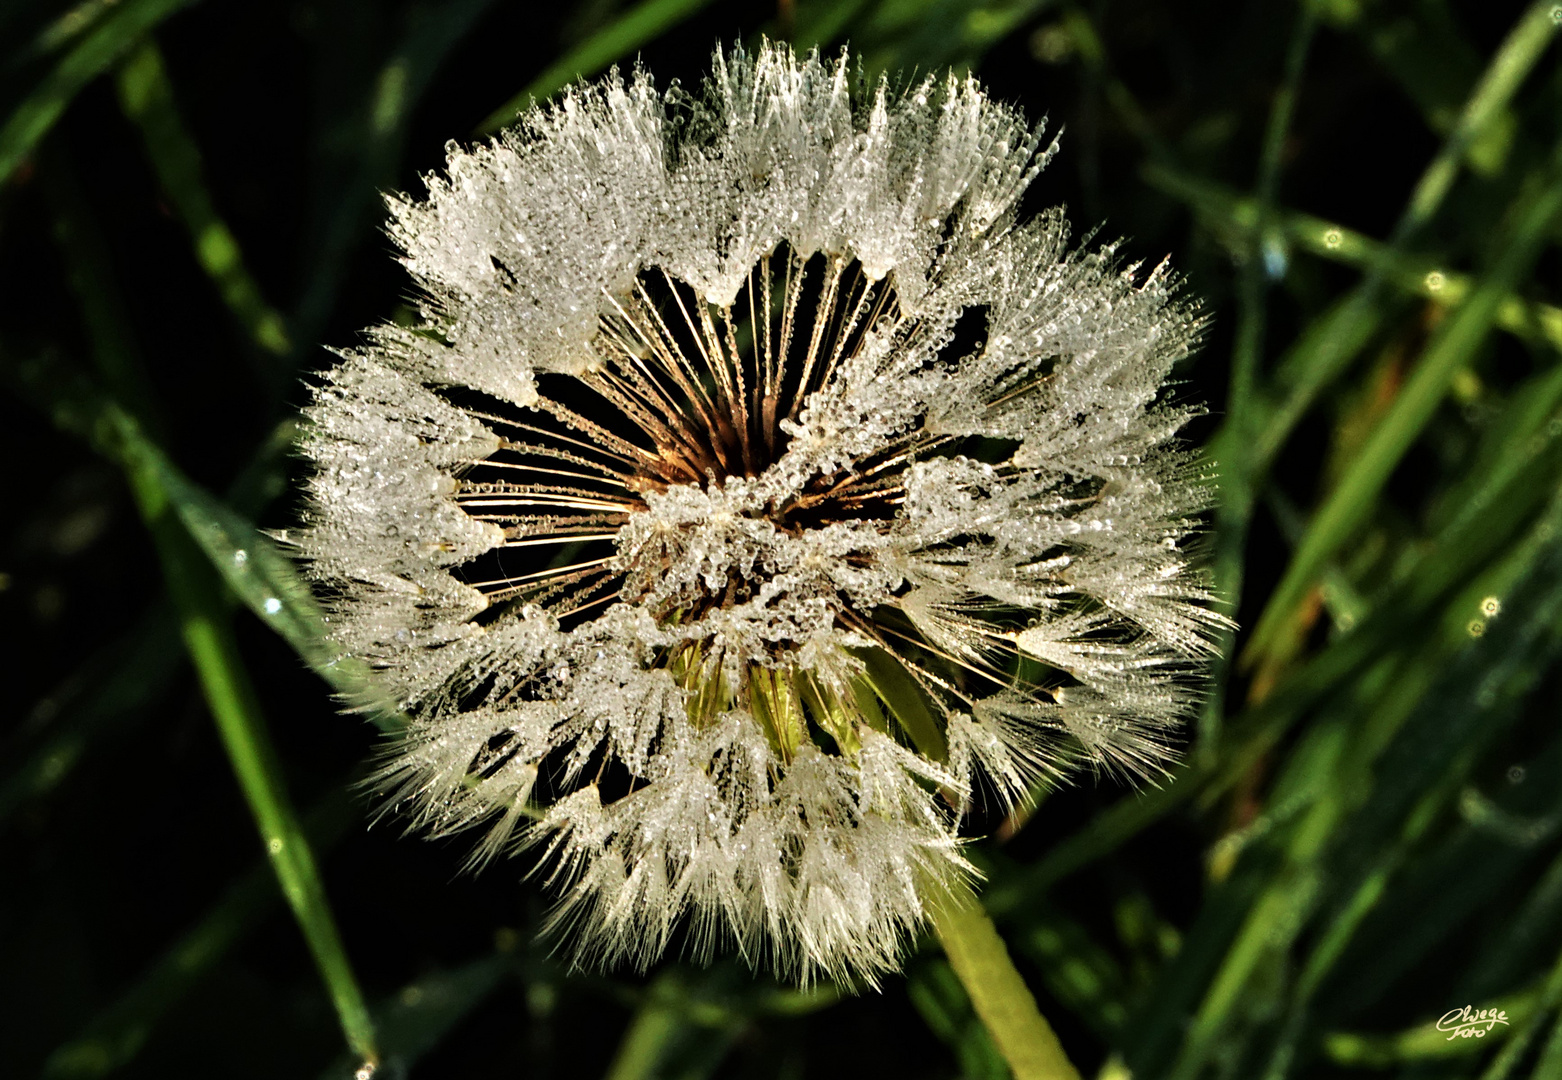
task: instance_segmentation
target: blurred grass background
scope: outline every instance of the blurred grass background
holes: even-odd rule
[[[1047,797],[1029,818],[987,822],[973,852],[990,877],[984,900],[1074,1062],[1100,1080],[1317,1077],[1562,1078],[1562,63],[1562,5],[1438,0],[1086,0],[584,1],[546,6],[503,0],[8,0],[0,6],[0,429],[4,444],[0,611],[10,627],[0,758],[0,1076],[349,1077],[367,1056],[393,1077],[1004,1077],[1008,1072],[935,944],[879,993],[784,989],[733,964],[662,966],[647,976],[566,974],[533,939],[546,900],[515,863],[462,877],[460,846],[401,840],[351,789],[377,736],[330,701],[358,675],[326,662],[311,597],[257,527],[286,529],[296,512],[291,438],[305,374],[403,306],[408,286],[380,230],[379,189],[416,190],[449,139],[468,140],[575,77],[641,57],[661,82],[698,80],[715,42],[770,35],[831,49],[849,41],[868,71],[973,69],[996,95],[1065,128],[1063,151],[1031,192],[1034,207],[1066,202],[1077,230],[1153,263],[1169,253],[1214,320],[1178,391],[1211,411],[1189,434],[1217,463],[1221,492],[1204,551],[1241,624],[1173,777],[1143,793],[1091,778]],[[1436,1021],[1462,1006],[1505,1012],[1482,1038],[1449,1038]]]

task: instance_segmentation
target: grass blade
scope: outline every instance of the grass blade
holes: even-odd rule
[[[373,1025],[340,939],[312,853],[289,800],[263,718],[232,633],[223,585],[181,519],[181,490],[169,487],[165,455],[145,434],[136,419],[110,399],[102,399],[92,425],[98,445],[123,468],[138,511],[153,540],[185,643],[221,738],[285,896],[291,906],[336,1010],[349,1047],[367,1063],[378,1061]],[[97,248],[83,207],[73,205],[67,189],[59,211],[69,225],[63,232],[79,242],[63,244],[97,357],[106,377],[144,399],[151,397],[135,380],[139,369],[133,335],[123,321],[114,281],[94,255]]]
[[[260,349],[281,357],[293,349],[281,316],[268,304],[245,265],[237,240],[216,209],[203,178],[200,152],[180,118],[160,50],[150,37],[131,53],[119,70],[117,83],[122,109],[138,126],[153,167],[175,210],[191,236],[197,261],[211,278],[229,309]]]
[[[418,1060],[435,1048],[456,1025],[500,988],[514,971],[516,959],[502,951],[451,970],[428,974],[410,983],[375,1010],[376,1027],[381,1033],[384,1064],[390,1076],[404,1076]],[[359,1063],[347,1057],[321,1073],[321,1080],[337,1080],[354,1075]]]
[[[1273,264],[1276,249],[1270,236],[1279,182],[1282,149],[1289,130],[1306,59],[1317,24],[1317,5],[1302,3],[1287,51],[1284,76],[1274,99],[1265,132],[1255,196],[1255,225],[1241,269],[1237,294],[1238,318],[1228,386],[1226,415],[1216,459],[1222,493],[1215,510],[1215,548],[1212,561],[1215,594],[1232,617],[1239,609],[1244,581],[1244,554],[1256,496],[1254,461],[1251,452],[1253,433],[1261,427],[1262,415],[1257,397],[1260,364],[1265,344],[1267,290],[1271,279],[1281,274]],[[1223,630],[1211,673],[1209,696],[1199,713],[1198,753],[1215,753],[1226,710],[1225,692],[1235,628]]]
[[[491,134],[508,125],[534,100],[543,100],[577,79],[597,74],[627,57],[637,49],[693,15],[708,4],[711,0],[643,0],[610,24],[572,48],[537,76],[525,89],[496,109],[476,127],[475,134]]]
[[[1249,661],[1269,647],[1325,563],[1344,545],[1357,526],[1365,520],[1392,472],[1431,417],[1457,371],[1467,363],[1491,327],[1501,302],[1529,269],[1562,211],[1562,150],[1558,150],[1538,192],[1518,207],[1495,266],[1459,308],[1441,325],[1391,407],[1369,437],[1360,454],[1315,515],[1302,542],[1254,628],[1247,650]]]
[[[94,78],[108,69],[145,33],[190,3],[194,0],[126,0],[74,45],[33,91],[19,103],[0,130],[0,183],[5,183],[49,131],[75,95]]]
[[[226,890],[221,899],[121,996],[77,1036],[50,1055],[43,1072],[44,1080],[83,1080],[104,1076],[126,1065],[136,1057],[160,1018],[196,987],[233,946],[254,930],[279,898],[270,867],[259,862]],[[307,814],[306,827],[319,849],[329,849],[344,832],[353,817],[348,801],[338,795]]]

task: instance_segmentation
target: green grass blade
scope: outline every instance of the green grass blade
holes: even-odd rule
[[[326,626],[320,606],[292,559],[241,515],[191,481],[154,446],[141,441],[132,450],[145,468],[156,474],[159,486],[167,492],[181,523],[235,595],[294,649],[300,657],[344,698],[365,711],[383,728],[394,729],[403,725],[393,703],[377,694],[363,664],[343,655],[326,637]],[[135,441],[137,433],[130,427],[123,437]]]
[[[286,793],[282,773],[254,693],[237,648],[215,575],[210,573],[203,554],[174,515],[173,495],[163,486],[157,469],[130,456],[134,447],[127,447],[126,469],[139,508],[159,550],[166,582],[180,617],[182,634],[226,751],[257,826],[274,871],[313,956],[334,1006],[349,1047],[367,1064],[379,1061],[373,1024],[344,949],[312,853]]]
[[[1366,279],[1325,318],[1315,321],[1290,353],[1279,371],[1285,383],[1286,400],[1261,424],[1262,441],[1254,458],[1259,464],[1272,458],[1321,389],[1337,377],[1366,343],[1380,319],[1378,292],[1390,269],[1400,264],[1400,250],[1441,207],[1466,149],[1487,135],[1541,55],[1555,27],[1545,3],[1534,4],[1501,46],[1460,114],[1460,119],[1419,180],[1388,244],[1378,250]],[[1183,198],[1194,197],[1206,211],[1213,209],[1246,230],[1262,231],[1257,203],[1245,203],[1177,173],[1159,144],[1149,144],[1154,161],[1145,168],[1146,179]],[[1346,231],[1314,222],[1307,223],[1301,231],[1322,242],[1325,252],[1356,249],[1345,243]],[[1241,453],[1245,432],[1228,424],[1214,438],[1216,453]],[[1132,124],[1142,127],[1142,110],[1130,99],[1119,109]],[[1237,479],[1238,496],[1258,481],[1262,466]],[[1520,314],[1508,297],[1498,307],[1511,318]],[[1543,12],[1552,24],[1549,28],[1536,21]]]
[[[1562,925],[1562,851],[1559,851],[1513,918],[1501,925],[1490,928],[1488,944],[1471,970],[1466,986],[1469,1000],[1479,1000],[1492,996],[1502,987],[1511,985],[1522,978],[1528,967],[1550,942],[1562,936],[1556,929]]]
[[[1267,294],[1275,251],[1271,235],[1279,182],[1282,150],[1288,133],[1305,64],[1317,24],[1316,4],[1302,3],[1287,51],[1284,76],[1273,101],[1264,137],[1255,196],[1255,226],[1245,252],[1237,293],[1237,324],[1232,356],[1225,417],[1216,465],[1220,479],[1220,497],[1215,510],[1215,543],[1212,565],[1215,593],[1227,613],[1234,616],[1240,605],[1244,579],[1244,555],[1256,494],[1254,479],[1257,472],[1251,452],[1254,433],[1264,425],[1257,395],[1260,367],[1265,348]],[[1210,675],[1209,693],[1199,713],[1198,753],[1216,753],[1226,710],[1225,692],[1235,628],[1223,630]]]
[[[44,56],[57,51],[88,30],[113,9],[118,0],[81,0],[48,23],[37,35],[27,53],[30,58]]]
[[[170,202],[193,239],[196,259],[214,283],[227,306],[258,347],[276,356],[288,355],[292,347],[282,318],[265,300],[259,287],[246,268],[236,237],[218,213],[204,181],[200,152],[179,115],[160,50],[150,37],[132,52],[119,69],[117,84],[122,109],[140,129],[149,158]]]
[[[5,183],[50,129],[76,94],[93,79],[108,69],[143,35],[171,15],[190,4],[194,0],[126,0],[74,45],[30,94],[20,102],[0,129],[0,183]]]
[[[920,752],[935,760],[942,761],[947,757],[947,746],[943,731],[915,678],[900,661],[884,648],[853,649],[853,655],[864,663],[863,679]]]
[[[399,166],[413,113],[443,62],[495,0],[448,0],[439,6],[416,4],[406,10],[407,25],[393,52],[381,63],[374,78],[361,86],[363,96],[341,92],[334,81],[321,79],[322,92],[313,105],[320,117],[313,155],[320,163],[313,185],[317,192],[304,263],[308,267],[289,324],[296,340],[307,346],[319,338],[342,285],[348,256],[376,229],[385,209],[379,192],[400,183]]]
[[[338,1014],[348,1044],[366,1063],[378,1060],[371,1020],[341,943],[311,851],[292,809],[257,701],[234,640],[222,584],[181,519],[183,491],[169,486],[166,459],[132,416],[110,399],[103,399],[93,424],[99,446],[123,468],[139,513],[153,540],[186,646],[214,720],[284,894],[298,922]],[[93,255],[90,225],[84,211],[66,198],[60,214],[71,226],[64,232],[83,241],[63,244],[79,300],[86,314],[95,354],[106,377],[128,391],[150,397],[134,380],[139,369],[133,335],[123,321],[115,283]]]
[[[1457,371],[1467,364],[1493,324],[1498,307],[1532,265],[1562,209],[1562,155],[1556,155],[1538,192],[1518,207],[1495,266],[1465,301],[1438,329],[1414,371],[1356,459],[1315,515],[1301,544],[1253,630],[1247,653],[1251,657],[1267,649],[1327,561],[1339,550],[1368,515],[1393,470],[1430,419]]]
[[[908,973],[906,989],[908,998],[930,1031],[952,1050],[959,1065],[961,1080],[1010,1080],[1010,1069],[982,1022],[975,1014],[968,996],[947,960],[939,957],[927,957]]]
[[[132,1062],[163,1015],[191,992],[237,943],[247,936],[280,899],[271,867],[258,862],[223,893],[222,898],[122,995],[72,1039],[50,1054],[42,1074],[48,1080],[86,1080],[107,1075]],[[338,794],[308,813],[305,826],[318,849],[328,849],[344,834],[353,817],[348,800]]]
[[[642,0],[610,24],[569,50],[537,76],[525,89],[496,109],[476,127],[475,134],[491,134],[508,125],[534,100],[542,101],[577,79],[592,76],[627,58],[637,49],[693,15],[708,4],[711,0]]]
[[[1474,283],[1469,276],[1447,269],[1442,262],[1426,255],[1409,254],[1337,223],[1305,213],[1283,209],[1276,214],[1276,223],[1287,241],[1310,254],[1345,265],[1382,273],[1399,291],[1451,308],[1466,299]],[[1216,230],[1246,237],[1256,234],[1258,214],[1255,201],[1219,184],[1189,174],[1161,162],[1151,162],[1140,171],[1147,183],[1195,208]],[[1562,308],[1511,294],[1503,299],[1497,315],[1496,325],[1524,339],[1543,342],[1562,351]],[[1297,344],[1278,368],[1277,377],[1283,388],[1300,384],[1307,370],[1306,351]],[[1321,336],[1348,301],[1339,301],[1305,329],[1304,336]],[[1377,320],[1362,319],[1359,326],[1369,336]],[[1365,342],[1346,340],[1342,347],[1354,353]],[[1265,437],[1266,447],[1275,440]],[[1334,332],[1349,331],[1344,325]]]
[[[1530,1047],[1562,1005],[1562,958],[1560,956],[1546,978],[1538,1000],[1525,1020],[1506,1042],[1487,1070],[1480,1074],[1480,1080],[1508,1080]],[[1552,1080],[1562,1068],[1562,1016],[1554,1021],[1550,1038],[1541,1052],[1541,1060],[1531,1075],[1537,1080]]]
[[[1562,522],[1562,500],[1553,500],[1552,508],[1502,563],[1469,583],[1450,609],[1476,611],[1483,593],[1514,594],[1514,603],[1491,632],[1473,642],[1460,624],[1433,635],[1415,664],[1397,676],[1377,707],[1349,718],[1348,736],[1335,756],[1319,762],[1310,785],[1318,794],[1308,817],[1289,843],[1285,866],[1252,912],[1193,1022],[1175,1077],[1194,1077],[1220,1043],[1230,1044],[1230,1029],[1239,998],[1252,995],[1264,954],[1289,950],[1317,914],[1317,936],[1286,992],[1286,1019],[1265,1076],[1285,1076],[1298,1053],[1313,998],[1418,842],[1457,795],[1480,750],[1518,719],[1518,704],[1555,652],[1554,628],[1562,608],[1562,567],[1549,540]]]
[[[25,370],[19,374],[62,428],[86,439],[111,460],[146,473],[168,498],[173,511],[206,560],[213,566],[236,598],[287,642],[313,670],[347,700],[364,709],[381,728],[396,729],[403,723],[393,704],[377,695],[363,665],[343,656],[326,638],[324,619],[319,604],[291,558],[238,512],[190,480],[145,433],[134,417],[83,380],[63,376],[57,363],[54,370],[34,377]]]
[[[450,970],[428,974],[406,985],[375,1009],[374,1019],[381,1036],[384,1069],[392,1076],[404,1076],[423,1057],[433,1050],[469,1014],[502,987],[515,970],[517,958],[502,951]],[[320,1080],[342,1080],[353,1075],[360,1063],[347,1056],[322,1072]]]
[[[1497,50],[1466,104],[1454,128],[1418,182],[1397,231],[1398,237],[1419,230],[1438,210],[1451,187],[1467,151],[1493,127],[1561,27],[1553,0],[1534,0]]]
[[[1381,1070],[1412,1062],[1464,1057],[1490,1049],[1488,1040],[1450,1038],[1447,1032],[1439,1030],[1433,1020],[1412,1028],[1386,1035],[1342,1031],[1327,1033],[1323,1039],[1323,1053],[1334,1063],[1348,1068]],[[1541,987],[1537,986],[1490,1000],[1481,1007],[1502,1010],[1512,1016],[1528,1016],[1540,1005]],[[1501,1040],[1508,1033],[1498,1026],[1490,1034]]]
[[[604,1080],[646,1080],[661,1074],[661,1063],[669,1048],[684,1028],[683,1009],[683,972],[675,967],[662,973],[650,986],[640,1007],[632,1017],[610,1066],[604,1076]]]
[[[978,1016],[982,1019],[1017,1080],[1080,1080],[1080,1075],[1068,1059],[1046,1019],[1042,1016],[1028,987],[1012,963],[1007,948],[986,912],[974,896],[950,897],[933,915],[934,929]]]

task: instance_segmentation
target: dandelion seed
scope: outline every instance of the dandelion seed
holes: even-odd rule
[[[424,295],[419,326],[386,326],[325,376],[309,414],[313,515],[298,541],[329,598],[336,645],[370,664],[412,720],[377,772],[389,802],[434,835],[475,830],[477,863],[529,846],[560,902],[553,921],[580,961],[650,963],[677,939],[697,954],[724,944],[798,979],[891,972],[937,899],[969,883],[958,823],[980,775],[1008,803],[1083,766],[1141,775],[1160,771],[1220,618],[1179,547],[1207,496],[1191,457],[1171,441],[1192,410],[1166,403],[1162,385],[1201,327],[1166,267],[1118,266],[1112,249],[1070,252],[1060,211],[1020,222],[1016,205],[1055,147],[968,78],[929,79],[904,91],[858,88],[847,65],[765,44],[757,54],[718,51],[704,95],[656,91],[644,71],[576,88],[488,145],[452,151],[425,200],[392,199],[392,233]]]

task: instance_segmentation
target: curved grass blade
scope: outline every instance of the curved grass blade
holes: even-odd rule
[[[146,435],[134,417],[81,378],[62,377],[58,362],[49,372],[19,372],[62,428],[78,434],[120,465],[141,471],[164,497],[201,555],[219,573],[233,595],[292,646],[301,658],[345,699],[366,712],[376,724],[390,731],[403,723],[393,704],[376,695],[362,665],[341,655],[327,640],[321,607],[291,559],[242,515],[187,478]]]
[[[418,1061],[436,1047],[475,1008],[497,991],[514,972],[516,958],[501,952],[447,971],[431,973],[410,983],[374,1010],[374,1020],[381,1037],[382,1065],[389,1076],[405,1076]],[[360,1063],[348,1056],[321,1073],[321,1080],[345,1080],[359,1072]]]
[[[134,417],[110,398],[100,397],[93,404],[90,427],[96,444],[123,469],[138,511],[153,540],[185,643],[226,751],[278,878],[334,1005],[348,1046],[369,1066],[378,1060],[373,1025],[340,939],[313,856],[290,803],[262,713],[233,636],[224,588],[184,519],[201,508],[189,489],[171,483],[173,467]],[[115,282],[94,254],[85,209],[64,201],[61,218],[72,219],[66,233],[84,241],[62,245],[71,266],[72,283],[86,314],[94,354],[107,379],[147,400],[151,395],[134,380],[140,369],[133,334],[123,320]]]
[[[341,941],[313,855],[287,795],[281,769],[233,634],[219,581],[183,522],[179,498],[188,494],[168,487],[161,454],[144,439],[126,415],[118,430],[118,453],[139,509],[157,547],[168,589],[180,618],[182,634],[209,707],[284,894],[298,922],[335,1007],[348,1045],[369,1066],[379,1061],[374,1028]]]
[[[1434,640],[1391,681],[1374,709],[1349,711],[1337,718],[1331,752],[1312,759],[1293,757],[1292,774],[1306,768],[1298,786],[1313,793],[1307,815],[1280,841],[1283,859],[1246,915],[1191,1022],[1176,1064],[1165,1075],[1183,1080],[1199,1075],[1216,1053],[1232,1050],[1236,1018],[1265,988],[1282,985],[1264,974],[1267,968],[1288,962],[1287,954],[1316,918],[1319,935],[1282,999],[1271,1004],[1284,1010],[1285,1020],[1263,1076],[1284,1076],[1297,1054],[1313,996],[1408,855],[1409,848],[1437,821],[1440,810],[1453,800],[1478,751],[1518,718],[1514,705],[1554,653],[1558,614],[1562,611],[1562,561],[1550,540],[1562,522],[1562,499],[1553,499],[1552,507],[1503,563],[1467,584]],[[1456,613],[1478,610],[1481,595],[1515,593],[1513,608],[1492,632],[1474,643]],[[1280,800],[1288,776],[1282,778],[1273,798]]]
[[[1484,1040],[1468,1039],[1451,1039],[1446,1032],[1438,1029],[1434,1020],[1409,1029],[1386,1035],[1339,1031],[1324,1035],[1322,1047],[1325,1056],[1334,1063],[1348,1068],[1382,1070],[1413,1062],[1464,1057],[1490,1048]],[[1488,1008],[1502,1010],[1513,1016],[1528,1016],[1539,1006],[1542,987],[1537,985],[1528,989],[1491,999]],[[1504,1032],[1499,1028],[1490,1033],[1501,1039]]]
[[[1256,624],[1246,652],[1250,659],[1268,648],[1321,569],[1366,518],[1389,476],[1431,417],[1457,371],[1467,363],[1491,327],[1502,299],[1514,289],[1538,256],[1552,225],[1562,216],[1562,149],[1558,149],[1538,191],[1517,206],[1495,267],[1441,326],[1385,416],[1369,437],[1360,454],[1316,513],[1302,542]]]
[[[203,178],[200,152],[179,115],[162,56],[154,40],[149,37],[138,46],[119,68],[117,86],[122,109],[141,130],[143,141],[155,171],[174,208],[193,239],[196,259],[212,280],[229,309],[260,349],[280,357],[288,354],[292,348],[282,317],[268,304],[246,267],[236,238],[217,211]]]
[[[1443,307],[1453,307],[1465,301],[1475,283],[1469,276],[1450,270],[1433,258],[1408,253],[1334,222],[1298,211],[1282,210],[1276,214],[1276,225],[1288,241],[1311,254],[1344,265],[1383,273],[1400,292],[1429,300]],[[1146,182],[1173,197],[1190,204],[1218,230],[1234,232],[1241,238],[1257,234],[1257,203],[1222,185],[1192,175],[1160,162],[1150,162],[1140,171]],[[1562,308],[1510,294],[1499,304],[1495,325],[1525,340],[1540,341],[1562,352]],[[1299,340],[1277,368],[1277,380],[1282,387],[1300,383],[1308,351]],[[1349,301],[1337,302],[1305,329],[1303,339],[1327,330],[1326,322]],[[1360,349],[1378,321],[1368,318],[1351,328],[1360,338],[1349,344],[1354,352]],[[1265,432],[1259,435],[1265,460],[1277,450],[1276,437]],[[1281,406],[1282,416],[1294,410]]]
[[[376,692],[363,663],[343,656],[328,640],[322,609],[292,560],[246,519],[186,477],[155,446],[143,445],[135,450],[147,469],[155,473],[185,529],[232,591],[256,615],[289,643],[303,660],[347,700],[387,731],[403,725],[394,705]]]
[[[44,1080],[84,1080],[104,1076],[132,1062],[164,1014],[192,991],[232,948],[250,933],[280,899],[271,869],[259,862],[226,890],[220,899],[114,1003],[87,1024],[85,1030],[50,1054],[43,1071]],[[349,801],[338,792],[306,814],[305,827],[318,850],[328,850],[345,833],[354,816]]]
[[[0,183],[4,183],[53,126],[73,98],[88,83],[113,65],[142,35],[194,0],[125,0],[73,45],[39,85],[13,110],[0,131]]]
[[[473,131],[480,135],[491,134],[508,125],[534,100],[541,101],[578,79],[595,75],[627,57],[637,49],[693,15],[707,5],[711,0],[642,0],[611,23],[572,48],[542,72],[522,91],[489,114]]]

